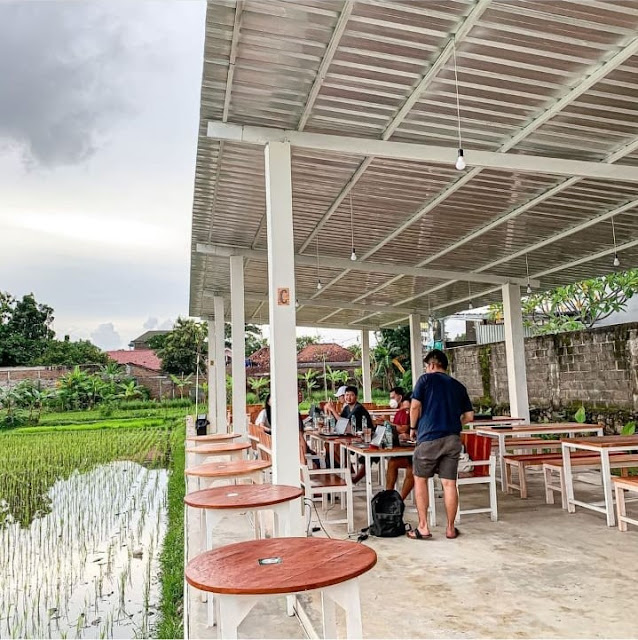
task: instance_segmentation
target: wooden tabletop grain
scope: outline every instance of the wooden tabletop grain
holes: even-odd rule
[[[638,449],[638,435],[628,436],[613,435],[611,436],[598,436],[575,438],[562,438],[561,442],[572,444],[579,444],[589,446],[597,447],[602,449],[616,447],[634,447]]]
[[[271,462],[260,460],[239,460],[237,461],[201,464],[184,470],[186,475],[213,478],[234,475],[238,476],[250,474],[260,470],[264,470],[271,467]]]
[[[241,437],[241,434],[237,433],[216,433],[214,434],[209,434],[201,436],[190,436],[186,437],[186,441],[192,441],[198,443],[221,442],[230,440]]]
[[[256,508],[269,506],[293,500],[304,494],[301,488],[285,485],[259,484],[245,484],[243,485],[231,485],[211,488],[190,493],[185,496],[184,502],[191,507],[209,509],[237,509]]]
[[[287,594],[322,588],[347,581],[365,573],[376,564],[377,556],[374,550],[359,543],[322,538],[308,538],[297,537],[254,540],[230,545],[206,552],[192,559],[184,570],[187,583],[201,590],[222,594],[246,595]],[[260,564],[259,559],[268,561],[274,559],[280,561],[273,564]]]
[[[186,448],[187,453],[203,454],[224,453],[230,453],[249,449],[251,445],[247,442],[238,443],[204,444],[193,447]]]

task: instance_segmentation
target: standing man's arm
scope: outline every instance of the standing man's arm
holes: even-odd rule
[[[417,431],[418,422],[421,416],[422,406],[421,402],[413,398],[410,405],[410,437],[415,436]]]
[[[461,424],[465,425],[473,421],[474,417],[474,413],[472,403],[466,390],[464,386],[463,391],[461,399],[461,408],[462,412],[461,417]]]

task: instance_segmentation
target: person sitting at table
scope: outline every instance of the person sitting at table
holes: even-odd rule
[[[331,415],[336,419],[341,418],[339,407],[343,407],[345,404],[345,394],[348,387],[344,385],[340,386],[334,396],[337,400],[336,404],[332,400],[325,403],[323,407],[323,411],[327,414]]]
[[[258,415],[255,421],[256,425],[263,427],[270,432],[272,422],[271,415],[271,395],[272,394],[268,393],[263,408]]]
[[[401,387],[394,387],[390,393],[390,408],[399,408],[392,419],[392,424],[395,425],[400,441],[408,439],[409,425],[409,412],[411,399],[411,395],[406,393]],[[402,457],[392,457],[388,459],[388,465],[386,477],[386,489],[390,490],[395,488],[398,477],[399,469],[406,469],[406,475],[400,493],[403,500],[405,500],[412,490],[414,486],[414,479],[412,467],[412,455]]]
[[[355,422],[355,428],[357,432],[362,432],[364,417],[366,421],[366,428],[372,429],[373,423],[371,416],[365,408],[358,401],[358,389],[354,386],[347,386],[345,389],[344,398],[345,404],[341,412],[337,417],[351,420],[354,416]],[[361,457],[359,469],[352,478],[353,484],[358,482],[365,476],[365,461]],[[339,448],[335,448],[335,461],[340,467],[339,452]]]

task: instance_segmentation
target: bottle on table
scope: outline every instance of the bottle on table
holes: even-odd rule
[[[389,421],[385,421],[385,431],[383,445],[384,443],[384,448],[393,448],[393,434],[392,427]]]

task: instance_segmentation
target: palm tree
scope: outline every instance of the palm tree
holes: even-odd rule
[[[347,382],[348,378],[348,374],[347,371],[341,370],[337,370],[333,371],[329,366],[326,369],[326,379],[330,381],[332,388],[333,395],[336,391],[336,385],[342,383],[340,384]]]

